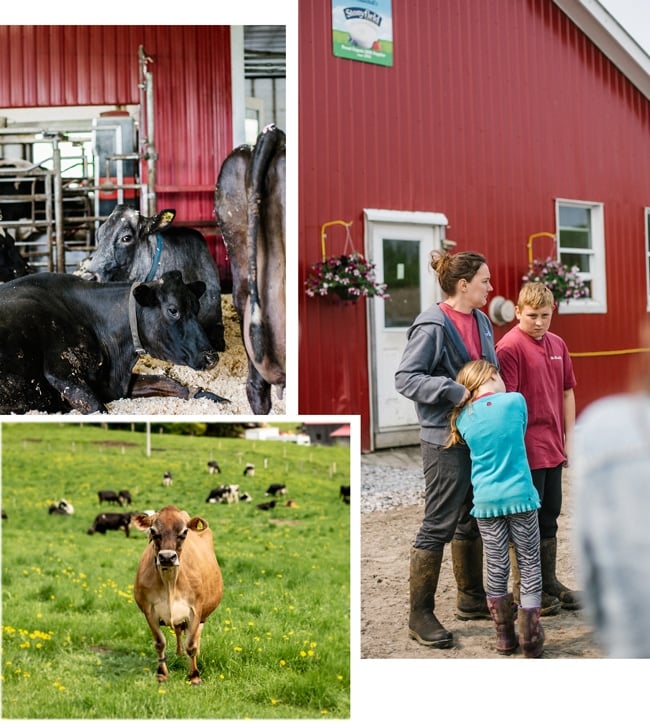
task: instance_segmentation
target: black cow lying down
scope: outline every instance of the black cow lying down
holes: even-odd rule
[[[116,513],[101,513],[96,516],[92,525],[87,532],[88,535],[92,535],[95,533],[105,534],[107,530],[118,530],[123,529],[127,538],[129,537],[129,528],[131,520],[131,513]]]
[[[147,385],[147,376],[131,376],[139,354],[147,353],[154,357],[198,370],[206,369],[215,363],[216,355],[197,319],[198,300],[204,289],[203,282],[184,283],[179,271],[169,271],[159,280],[146,283],[94,283],[68,274],[40,273],[16,279],[0,286],[0,414],[40,411],[53,413],[73,410],[83,413],[105,412],[107,402],[129,396],[166,395],[158,379],[153,393]],[[177,383],[167,395],[178,395]]]

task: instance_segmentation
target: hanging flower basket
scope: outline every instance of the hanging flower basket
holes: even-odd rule
[[[523,282],[542,282],[550,289],[557,303],[562,302],[567,302],[571,300],[589,297],[589,288],[580,277],[578,265],[570,267],[549,257],[545,260],[534,260],[529,272],[522,277]]]
[[[375,278],[375,265],[369,262],[358,252],[353,253],[327,257],[311,266],[312,271],[305,282],[305,292],[309,297],[325,296],[334,294],[344,301],[356,302],[359,298],[377,296],[385,299],[390,297],[386,291],[386,284],[378,283]]]

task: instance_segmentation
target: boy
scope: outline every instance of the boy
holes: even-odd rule
[[[521,288],[516,307],[516,314],[519,324],[506,333],[496,346],[501,375],[508,391],[518,391],[526,398],[529,416],[525,440],[527,455],[534,483],[542,502],[538,513],[541,543],[541,559],[543,583],[541,615],[553,615],[562,608],[573,610],[580,608],[579,594],[560,583],[556,577],[557,531],[562,501],[562,469],[568,465],[567,455],[568,439],[575,422],[575,404],[574,389],[576,382],[572,364],[566,344],[561,337],[549,331],[555,302],[552,292],[541,282],[528,282]]]

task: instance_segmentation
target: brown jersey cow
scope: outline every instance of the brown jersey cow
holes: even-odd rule
[[[141,558],[135,580],[134,599],[146,618],[153,635],[158,658],[157,678],[160,683],[168,679],[165,650],[166,642],[161,626],[165,625],[175,629],[178,655],[183,654],[182,637],[186,633],[186,650],[189,657],[189,679],[192,684],[201,684],[197,661],[203,624],[220,603],[223,592],[223,580],[214,549],[212,533],[206,520],[197,516],[190,518],[189,514],[173,506],[167,506],[154,515],[138,514],[132,517],[132,523],[138,529],[149,532],[149,542]]]

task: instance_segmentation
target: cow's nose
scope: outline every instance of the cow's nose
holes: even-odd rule
[[[161,550],[158,554],[158,561],[159,565],[164,566],[169,566],[178,565],[178,556],[176,551],[170,550]]]
[[[203,367],[207,369],[211,368],[217,364],[219,358],[218,353],[212,350],[208,350],[203,353],[203,357],[202,359],[203,363]]]

